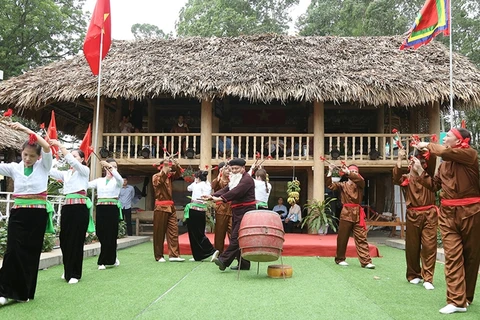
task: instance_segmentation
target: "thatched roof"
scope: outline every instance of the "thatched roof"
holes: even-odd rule
[[[440,101],[442,105],[447,105],[449,98],[449,64],[448,49],[440,43],[435,41],[417,50],[399,51],[402,37],[306,37],[279,35],[257,35],[231,38],[206,38],[196,37],[167,40],[115,41],[103,65],[102,95],[109,98],[144,99],[168,95],[190,97],[200,99],[227,96],[232,96],[253,101],[294,100],[345,102],[376,106],[416,106],[434,101]],[[92,75],[82,54],[72,59],[58,62],[32,70],[23,75],[8,80],[0,84],[0,104],[25,108],[39,107],[54,101],[73,102],[79,99],[97,97],[97,78]],[[457,108],[480,106],[480,71],[462,55],[454,54],[454,89]]]
[[[0,149],[9,149],[20,150],[24,142],[28,139],[28,135],[22,132],[12,129],[0,121]]]

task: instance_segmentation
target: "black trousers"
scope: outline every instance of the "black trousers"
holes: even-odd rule
[[[0,297],[4,297],[17,300],[24,301],[30,299],[34,299],[36,288],[39,264],[46,226],[47,220],[47,213],[45,209],[20,208],[11,210],[8,225],[7,247],[3,261],[3,265],[0,271]]]
[[[206,220],[206,211],[198,211],[191,208],[189,214],[189,218],[187,221],[187,226],[190,245],[193,257],[196,261],[200,261],[212,255],[216,251],[212,244],[208,238],[205,234]]]
[[[133,234],[132,227],[132,223],[131,208],[127,209],[122,209],[123,218],[126,224],[127,231],[127,235],[130,236],[134,235]]]
[[[60,247],[62,252],[64,268],[64,275],[67,282],[72,278],[81,279],[83,262],[84,246],[85,237],[89,221],[89,210],[85,204],[73,204],[71,205],[64,205],[61,210],[60,231]]]
[[[117,239],[118,234],[119,208],[115,205],[97,205],[96,218],[96,233],[101,246],[97,264],[100,265],[113,265],[116,259]]]

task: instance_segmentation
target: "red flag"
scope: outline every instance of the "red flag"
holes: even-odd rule
[[[90,123],[83,139],[81,144],[79,148],[84,153],[85,157],[85,161],[87,162],[92,151],[90,147],[91,145],[91,125]]]
[[[98,76],[99,72],[100,50],[101,35],[103,31],[102,60],[103,60],[109,51],[111,43],[111,21],[110,0],[97,0],[97,2],[92,17],[85,39],[83,49],[84,54],[93,74]]]
[[[47,131],[47,140],[50,139],[58,139],[55,116],[54,110],[52,110],[50,122]],[[58,154],[58,147],[54,146],[51,146],[52,154],[58,157],[57,152]]]
[[[461,128],[466,128],[466,122],[467,121],[463,120],[461,122]]]
[[[425,4],[418,15],[412,28],[410,29],[408,38],[403,43],[400,48],[400,50],[411,47],[416,49],[422,45],[428,44],[434,37],[441,33],[448,37],[449,33],[449,20],[450,0],[426,0]]]

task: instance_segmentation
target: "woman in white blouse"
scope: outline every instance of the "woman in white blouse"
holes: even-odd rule
[[[118,165],[114,159],[109,158],[105,161],[99,162],[106,171],[106,176],[89,182],[88,187],[93,188],[97,190],[96,219],[96,233],[101,246],[97,264],[99,270],[105,270],[107,266],[118,266],[120,263],[116,256],[118,229],[118,222],[122,219],[121,214],[122,207],[118,200],[119,194],[123,184],[123,179],[117,171]]]
[[[295,202],[290,208],[287,216],[285,219],[285,232],[289,232],[289,233],[293,232],[293,228],[295,223],[303,221],[302,220],[302,216],[301,207]]]
[[[254,166],[249,170],[249,174],[254,178],[255,187],[255,191],[256,209],[264,209],[268,210],[268,202],[269,198],[272,188],[271,184],[268,182],[267,173],[265,169],[261,168],[254,170]]]
[[[8,226],[7,248],[3,260],[3,264],[0,270],[0,305],[6,304],[9,299],[25,302],[34,298],[36,287],[39,263],[46,227],[48,232],[54,232],[51,217],[53,210],[52,205],[46,201],[47,193],[48,175],[52,165],[52,156],[49,144],[39,135],[19,123],[9,123],[10,128],[30,134],[30,139],[23,144],[21,155],[22,160],[18,163],[0,163],[0,175],[11,177],[14,181],[14,204],[10,211]]]
[[[57,169],[51,169],[50,175],[56,179],[63,181],[63,192],[66,196],[65,205],[61,208],[60,229],[60,247],[62,252],[64,268],[64,272],[62,276],[69,284],[75,284],[81,279],[83,262],[83,251],[86,231],[89,225],[90,213],[92,206],[92,202],[86,195],[89,180],[90,170],[86,165],[84,152],[80,150],[74,150],[70,152],[57,140],[49,140],[50,146],[57,146],[61,151],[65,158],[66,162],[70,165],[70,169],[61,171]],[[89,230],[89,232],[94,232],[94,230]]]
[[[185,208],[185,221],[186,219],[190,245],[193,257],[190,261],[201,261],[211,256],[214,257],[218,254],[208,238],[205,234],[207,204],[202,200],[202,196],[210,195],[212,189],[210,184],[207,180],[208,172],[200,170],[195,173],[195,181],[187,187],[187,190],[192,192],[191,201]]]

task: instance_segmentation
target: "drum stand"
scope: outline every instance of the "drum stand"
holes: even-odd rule
[[[242,254],[242,249],[240,249],[240,258],[238,263],[237,276],[237,280],[239,280],[240,272],[241,268]],[[286,280],[285,273],[284,271],[283,273],[283,258],[280,251],[280,258],[282,267],[282,271],[283,279]],[[260,261],[256,261],[257,262],[257,276],[259,273],[259,265]],[[252,262],[256,262],[254,261],[252,261]]]

